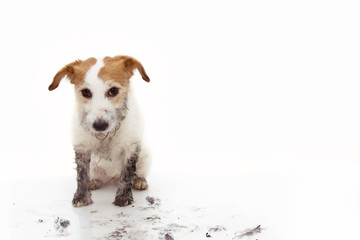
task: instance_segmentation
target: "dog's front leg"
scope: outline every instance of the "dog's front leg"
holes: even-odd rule
[[[114,204],[118,206],[125,206],[130,205],[133,201],[132,189],[132,185],[133,177],[135,176],[136,166],[139,157],[138,150],[131,158],[127,160],[122,169],[121,175],[120,176],[118,190],[117,189],[115,200],[113,204]]]
[[[90,179],[89,174],[90,167],[91,153],[89,152],[80,152],[76,151],[75,154],[75,161],[77,165],[77,190],[75,194],[72,202],[74,207],[79,207],[88,205],[92,203],[91,196],[91,192],[89,188]]]

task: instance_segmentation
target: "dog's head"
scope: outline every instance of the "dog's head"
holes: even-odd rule
[[[102,59],[90,58],[86,60],[78,60],[69,64],[64,67],[57,73],[48,89],[51,91],[57,88],[61,80],[65,77],[69,79],[71,83],[75,85],[76,98],[82,126],[96,136],[107,136],[107,134],[114,132],[119,128],[122,120],[126,117],[127,109],[127,97],[130,83],[130,79],[135,69],[137,69],[145,81],[149,82],[150,80],[140,62],[133,58],[128,56],[118,56],[114,57],[106,57]]]

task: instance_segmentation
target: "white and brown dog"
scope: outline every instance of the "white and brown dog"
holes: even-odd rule
[[[75,86],[75,90],[77,106],[74,119],[73,142],[75,153],[75,161],[77,165],[77,189],[72,202],[75,207],[85,206],[92,203],[91,191],[99,188],[105,184],[117,182],[118,186],[114,204],[120,206],[125,206],[133,203],[132,187],[139,190],[147,189],[148,185],[146,179],[150,165],[149,155],[142,141],[143,130],[136,103],[131,88],[130,80],[136,68],[146,82],[150,80],[140,62],[130,56],[117,56],[115,57],[106,57],[102,59],[90,58],[86,60],[78,60],[63,67],[55,76],[49,88],[50,91],[56,89],[63,78],[67,77]]]

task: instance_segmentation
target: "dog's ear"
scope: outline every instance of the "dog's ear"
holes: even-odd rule
[[[55,89],[59,86],[60,81],[66,76],[70,79],[71,83],[73,81],[73,77],[75,72],[74,67],[81,64],[84,61],[78,60],[75,61],[65,66],[57,73],[53,79],[53,81],[48,88],[49,91],[51,91]]]
[[[133,73],[133,71],[136,67],[144,80],[147,82],[150,82],[150,79],[146,73],[143,66],[142,65],[139,61],[134,58],[130,57],[126,57],[126,59],[124,61],[125,68],[130,72]]]

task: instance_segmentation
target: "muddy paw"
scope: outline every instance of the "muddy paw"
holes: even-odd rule
[[[121,206],[121,207],[124,206],[131,205],[129,204],[133,203],[133,197],[131,196],[116,196],[115,201],[113,203],[114,205]]]
[[[137,190],[146,190],[148,188],[148,184],[145,178],[135,176],[133,179],[133,185],[132,187]]]
[[[73,206],[75,207],[79,207],[86,206],[93,203],[93,202],[90,195],[76,194],[75,194],[73,199],[72,202]]]
[[[102,188],[100,187],[104,184],[103,183],[101,180],[97,179],[94,179],[90,181],[89,188],[91,190],[96,190],[100,188]]]

